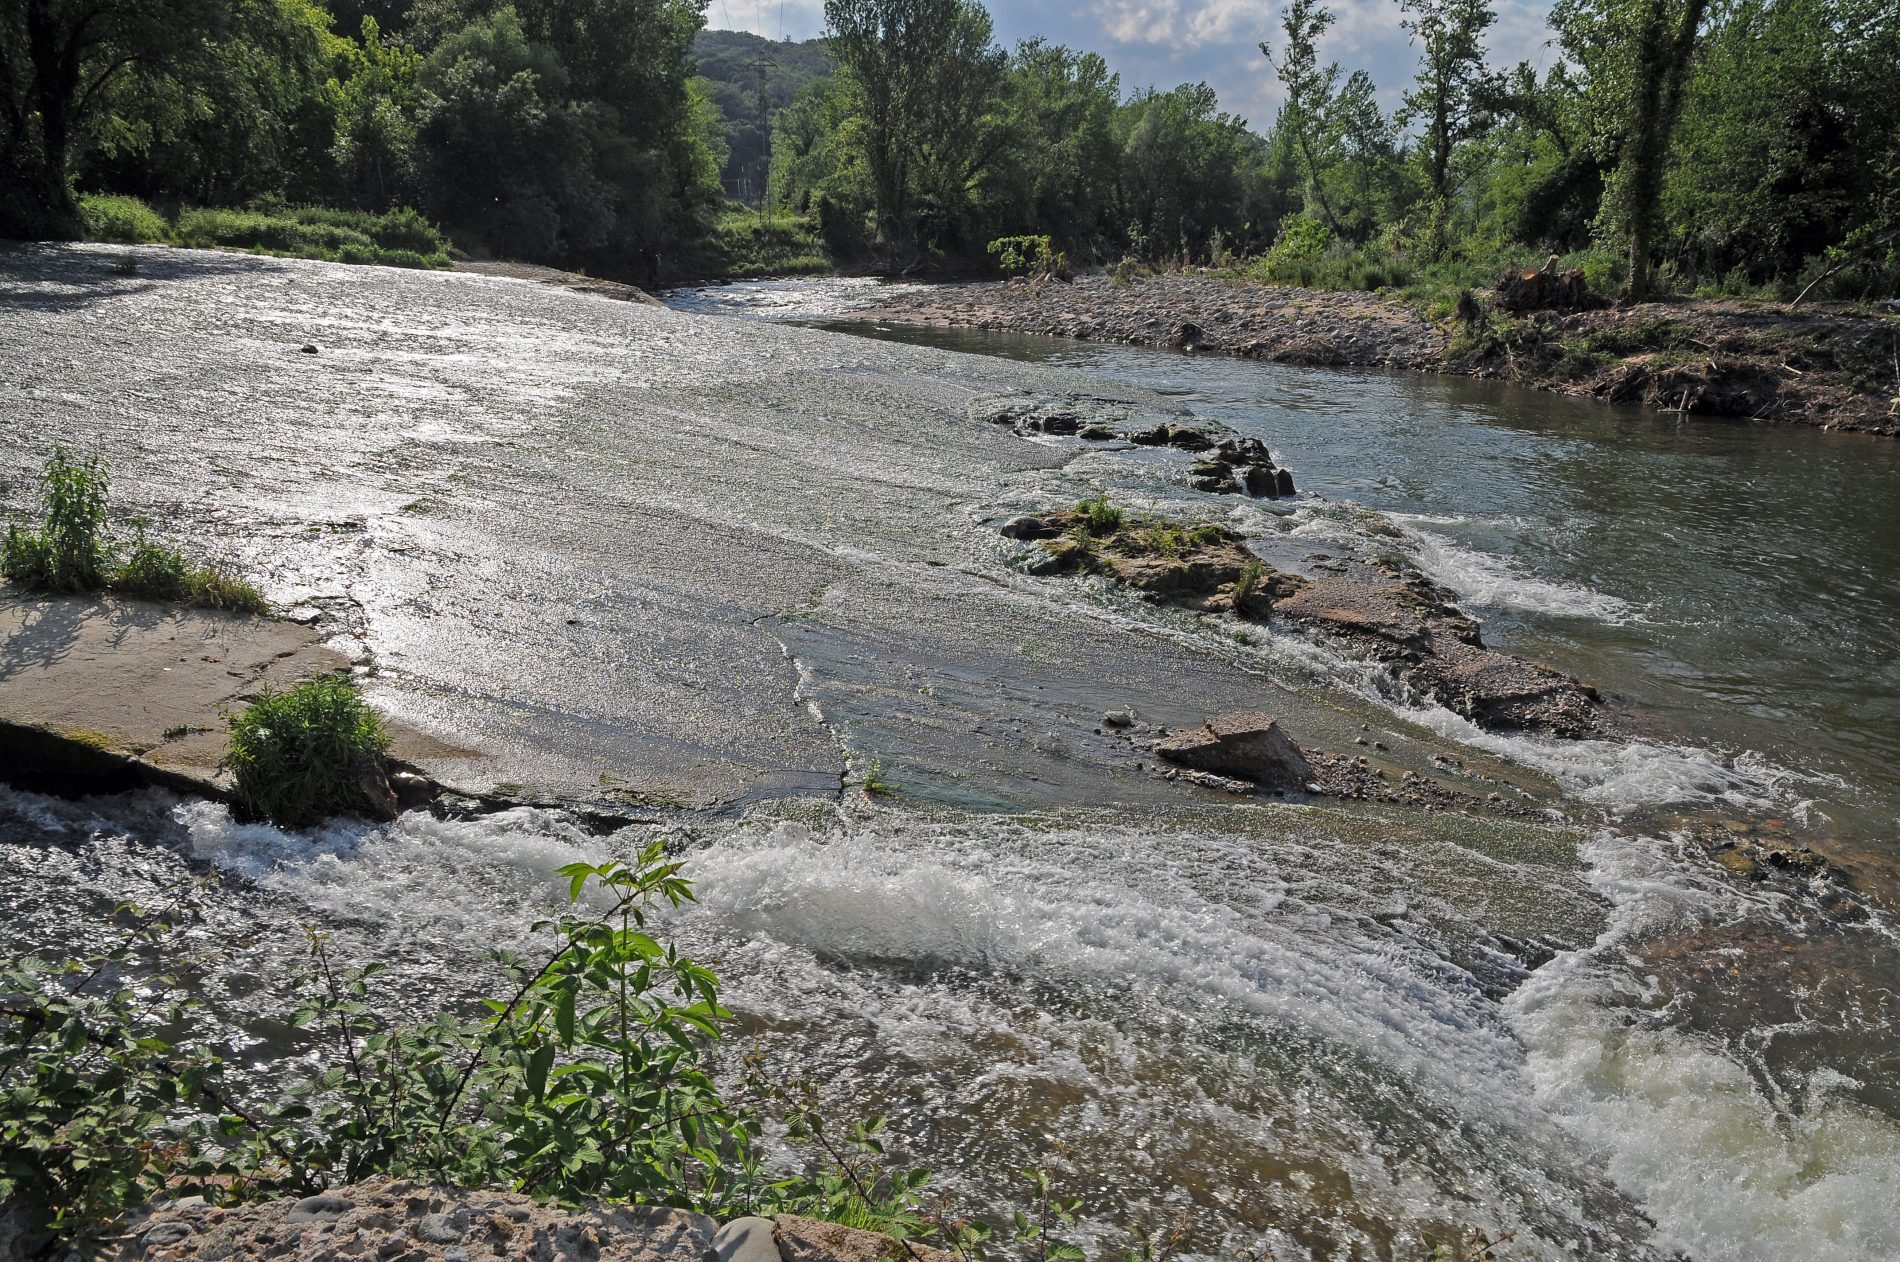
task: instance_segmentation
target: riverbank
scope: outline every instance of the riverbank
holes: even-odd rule
[[[852,313],[858,319],[1005,331],[1244,356],[1301,365],[1375,367],[1481,376],[1577,396],[1708,417],[1763,420],[1885,435],[1900,435],[1900,315],[1810,307],[1799,311],[1734,301],[1686,301],[1517,316],[1484,309],[1474,319],[1433,322],[1399,300],[1374,293],[1316,291],[1207,276],[1163,275],[1118,282],[1106,276],[1000,282],[924,291]]]

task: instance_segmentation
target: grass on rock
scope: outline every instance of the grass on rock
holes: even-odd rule
[[[255,614],[266,613],[268,605],[256,587],[218,567],[199,564],[175,549],[148,539],[142,524],[123,558],[113,544],[107,526],[108,481],[104,465],[95,457],[76,461],[57,448],[44,466],[43,520],[37,528],[11,524],[0,544],[0,576],[29,591],[70,594],[109,591],[130,597]]]
[[[307,681],[285,691],[266,691],[245,711],[232,719],[226,765],[234,775],[234,793],[240,812],[288,828],[306,827],[331,816],[358,811],[365,798],[364,781],[378,775],[390,741],[381,719],[346,678],[330,675]]]

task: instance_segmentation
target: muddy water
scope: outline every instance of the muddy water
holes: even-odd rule
[[[362,658],[379,701],[467,750],[448,761],[458,775],[602,798],[655,821],[601,837],[555,810],[286,833],[233,823],[221,807],[154,796],[70,804],[0,790],[0,933],[10,951],[86,940],[119,898],[153,896],[192,871],[218,876],[193,944],[225,953],[198,983],[264,1087],[298,1051],[270,1015],[288,1008],[304,922],[329,927],[347,954],[395,961],[391,1001],[418,1010],[467,997],[486,947],[518,943],[557,894],[553,869],[667,832],[684,846],[702,898],[670,926],[727,978],[729,1001],[784,1071],[813,1078],[835,1113],[890,1112],[899,1145],[960,1202],[993,1213],[1010,1203],[1015,1169],[1043,1163],[1102,1214],[1093,1242],[1186,1209],[1193,1254],[1414,1258],[1460,1226],[1518,1233],[1508,1257],[1879,1258],[1900,1240],[1900,1130],[1886,1110],[1892,996],[1874,985],[1843,997],[1816,969],[1894,975],[1888,922],[1834,923],[1796,890],[1730,884],[1691,848],[1616,820],[1722,798],[1726,810],[1789,809],[1774,776],[1677,732],[1564,747],[1492,739],[1382,693],[1359,669],[1276,632],[1235,639],[1078,582],[1026,575],[991,523],[1104,486],[1131,502],[1236,518],[1263,539],[1311,539],[1314,550],[1421,544],[1421,522],[1365,518],[1290,449],[1284,462],[1325,497],[1269,508],[1197,502],[1166,458],[1025,442],[970,415],[986,398],[1085,392],[1161,416],[1192,387],[785,327],[644,310],[508,282],[150,251],[136,280],[112,271],[109,250],[0,255],[0,441],[10,509],[27,502],[25,475],[54,440],[102,450],[126,500],[171,535],[230,555]],[[1307,742],[1342,749],[1367,725],[1389,742],[1391,767],[1518,791],[1560,815],[1510,820],[1195,796],[1139,771],[1092,731],[1109,704],[1180,723],[1234,700],[1274,707]],[[1512,581],[1633,605],[1638,596],[1522,556],[1501,564]],[[1427,447],[1433,404],[1355,385]],[[887,806],[836,789],[875,761],[903,793]],[[1207,393],[1186,405],[1239,427],[1248,409]],[[1338,376],[1289,374],[1324,396]],[[1525,609],[1513,636],[1551,624]]]

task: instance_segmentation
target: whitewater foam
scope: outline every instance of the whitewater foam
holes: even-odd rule
[[[1650,1023],[1633,1002],[1643,986],[1622,961],[1624,945],[1659,930],[1749,914],[1748,898],[1672,861],[1667,843],[1604,835],[1585,849],[1594,881],[1615,906],[1611,922],[1593,947],[1560,954],[1505,1002],[1506,1018],[1524,1044],[1527,1074],[1540,1105],[1599,1154],[1609,1175],[1658,1223],[1658,1244],[1704,1262],[1869,1262],[1900,1257],[1900,1124],[1834,1091],[1839,1075],[1814,1075],[1806,1105],[1797,1112],[1774,1108],[1743,1064],[1711,1041]]]

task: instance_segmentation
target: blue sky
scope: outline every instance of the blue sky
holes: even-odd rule
[[[1039,33],[1058,43],[1101,53],[1121,76],[1124,90],[1205,80],[1217,90],[1224,108],[1245,116],[1256,129],[1266,129],[1278,105],[1279,90],[1257,44],[1278,34],[1279,3],[1242,0],[995,0],[989,4],[998,39],[1006,45]],[[1338,61],[1347,71],[1363,67],[1371,72],[1389,109],[1417,66],[1395,0],[1332,0],[1338,18],[1321,47],[1321,58]],[[709,27],[748,30],[773,38],[807,39],[823,32],[822,0],[708,0],[707,23]],[[1498,0],[1498,19],[1486,40],[1493,63],[1507,66],[1526,59],[1542,66],[1555,56],[1547,47],[1546,0]]]

